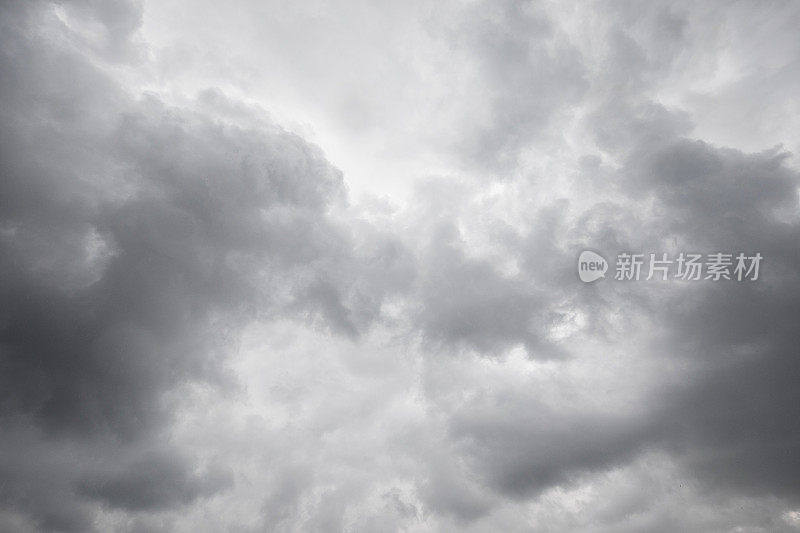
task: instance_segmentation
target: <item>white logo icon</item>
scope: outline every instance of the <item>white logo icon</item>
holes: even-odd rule
[[[582,282],[592,282],[604,276],[608,268],[608,262],[601,256],[594,252],[586,250],[581,253],[578,260],[578,275]]]

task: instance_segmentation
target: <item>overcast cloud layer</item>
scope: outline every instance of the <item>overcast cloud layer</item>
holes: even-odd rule
[[[0,532],[408,531],[413,532],[800,532],[800,214],[798,201],[800,136],[800,4],[793,2],[371,2],[11,0],[0,3]],[[755,282],[578,281],[577,255],[587,248],[613,259],[620,252],[760,252],[765,260]]]

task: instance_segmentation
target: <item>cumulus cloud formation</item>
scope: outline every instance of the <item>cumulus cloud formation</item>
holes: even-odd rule
[[[600,2],[462,2],[323,5],[317,2],[45,1],[5,1],[0,9],[0,529],[4,531],[508,531],[800,531],[800,364],[797,359],[800,286],[796,96],[791,89],[798,78],[797,5]],[[761,253],[758,281],[615,281],[613,275],[586,285],[575,274],[577,256],[588,248],[612,261],[621,252]]]

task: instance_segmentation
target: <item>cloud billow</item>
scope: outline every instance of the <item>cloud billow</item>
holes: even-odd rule
[[[686,3],[530,5],[523,2],[423,5],[266,6],[243,0],[233,6],[45,0],[5,2],[0,9],[0,476],[0,529],[11,531],[646,531],[795,531],[800,528],[798,380],[798,174],[787,136],[797,125],[788,110],[799,49],[789,37],[800,14],[795,5],[707,7]],[[760,252],[764,257],[760,279],[751,283],[614,282],[614,253],[678,252]],[[606,277],[585,285],[575,275],[575,260],[588,248],[610,261]],[[727,104],[737,117],[749,113],[753,128],[733,127],[718,111]],[[760,112],[745,104],[764,87],[773,97]],[[408,188],[408,197],[383,195],[383,182]]]
[[[16,447],[14,431],[37,433],[56,450],[62,441],[76,439],[97,452],[97,462],[86,456],[79,464],[65,463],[56,483],[16,485],[4,489],[31,517],[49,517],[39,526],[83,531],[87,523],[80,513],[52,508],[56,499],[65,508],[79,497],[103,500],[113,507],[144,509],[183,504],[226,487],[227,474],[193,474],[193,462],[158,436],[171,417],[164,408],[163,393],[186,381],[205,382],[224,389],[232,383],[221,363],[232,347],[228,337],[248,321],[292,306],[310,314],[316,305],[302,286],[292,287],[299,270],[312,283],[320,276],[309,263],[335,252],[336,242],[347,240],[325,217],[330,206],[344,198],[341,174],[326,161],[317,148],[273,125],[258,131],[226,125],[193,112],[163,105],[156,97],[130,98],[101,72],[75,54],[49,47],[45,39],[7,27],[3,39],[3,85],[2,246],[0,411],[4,420],[4,469],[14,478],[32,476]],[[35,24],[44,6],[5,5],[5,16],[24,27]],[[98,470],[99,463],[132,463],[114,475]]]

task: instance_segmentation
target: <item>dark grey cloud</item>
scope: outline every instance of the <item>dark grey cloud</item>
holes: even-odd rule
[[[584,2],[571,7],[520,2],[392,6],[381,16],[356,2],[342,7],[343,16],[305,3],[281,19],[280,10],[239,1],[241,12],[274,28],[277,41],[253,39],[220,14],[225,62],[198,41],[220,35],[197,25],[216,11],[201,3],[185,18],[197,41],[177,50],[158,41],[160,10],[139,1],[4,2],[0,8],[0,487],[0,529],[14,531],[420,530],[425,531],[791,531],[800,528],[797,327],[800,318],[798,172],[789,150],[773,144],[725,147],[697,105],[729,85],[738,103],[753,95],[754,64],[763,63],[775,98],[784,98],[798,57],[785,28],[759,7],[704,8],[687,3]],[[279,126],[255,102],[273,90],[258,65],[275,78],[288,74],[298,97],[336,103],[327,117],[346,115],[343,129],[378,143],[408,135],[397,154],[425,143],[421,166],[449,163],[464,176],[428,177],[405,204],[375,197],[348,201],[344,177],[311,142]],[[573,269],[578,252],[589,247],[611,258],[619,251],[762,252],[761,280],[750,283],[579,283]],[[781,42],[758,45],[743,30],[751,18],[770,25]],[[267,62],[239,55],[249,42],[270,43]],[[368,84],[354,81],[352,56],[361,58]],[[780,3],[775,13],[794,21],[798,8]],[[730,33],[709,27],[717,9]],[[383,136],[380,121],[401,124]],[[220,88],[204,88],[208,71]],[[430,132],[412,131],[430,117]],[[323,121],[294,128],[313,132]]]
[[[625,321],[644,314],[658,329],[648,351],[694,369],[685,382],[675,383],[668,380],[648,394],[643,414],[622,423],[607,414],[579,416],[562,412],[544,420],[527,420],[549,412],[531,401],[481,400],[481,406],[499,405],[484,416],[467,401],[451,421],[456,437],[466,440],[466,454],[476,461],[475,468],[508,493],[570,483],[570,476],[582,470],[604,470],[631,460],[644,450],[665,450],[708,491],[739,495],[783,498],[787,505],[797,505],[797,412],[797,346],[798,256],[797,193],[800,175],[786,166],[787,154],[774,149],[751,155],[690,139],[641,136],[624,167],[610,175],[608,185],[623,195],[610,211],[592,206],[592,217],[601,217],[596,236],[576,233],[585,244],[603,242],[611,256],[622,250],[667,250],[677,242],[680,249],[710,252],[720,249],[761,253],[767,257],[759,283],[679,285],[656,292],[647,284],[635,287],[609,284],[599,299],[581,294],[572,302],[590,315],[620,314]],[[632,202],[651,202],[650,213],[637,218],[635,229],[619,225],[618,210],[628,209]],[[613,228],[613,239],[604,238],[605,228]],[[774,522],[771,527],[782,529],[787,525]],[[657,117],[650,127],[660,129]],[[506,414],[513,422],[503,425]]]
[[[572,413],[557,411],[523,396],[499,393],[461,406],[451,419],[452,436],[459,442],[467,456],[471,457],[479,474],[502,493],[516,497],[524,498],[550,487],[568,483],[583,471],[607,469],[635,455],[642,443],[641,422],[611,415],[607,413]]]
[[[656,315],[670,328],[669,344],[675,347],[675,358],[688,358],[699,363],[697,379],[661,401],[668,405],[664,417],[653,420],[670,428],[668,440],[697,474],[716,487],[725,486],[748,493],[765,493],[789,498],[796,503],[798,466],[794,452],[800,431],[794,407],[798,402],[795,383],[799,368],[796,363],[798,283],[796,273],[799,266],[797,246],[800,230],[795,217],[786,220],[785,214],[797,212],[800,176],[785,165],[787,155],[773,149],[756,155],[715,148],[700,142],[680,141],[654,150],[644,158],[649,169],[643,188],[665,206],[664,215],[657,223],[686,246],[702,250],[718,248],[762,253],[768,259],[764,265],[762,283],[727,286],[707,285],[695,291],[681,290],[661,301]]]
[[[525,319],[541,326],[537,334],[561,349],[557,365],[576,364],[574,358],[588,358],[601,369],[611,350],[623,350],[635,361],[664,372],[634,404],[611,409],[605,405],[609,385],[597,378],[589,395],[600,403],[573,408],[575,390],[552,393],[563,399],[554,405],[541,401],[541,390],[519,390],[510,383],[473,381],[459,400],[449,399],[438,380],[426,392],[448,422],[447,444],[467,464],[467,473],[447,472],[446,479],[424,485],[427,504],[466,523],[481,524],[497,507],[496,496],[530,502],[553,490],[579,486],[593,476],[607,475],[651,453],[666,453],[687,483],[698,483],[700,494],[692,498],[697,505],[714,500],[719,507],[736,498],[765,498],[780,502],[784,509],[798,506],[797,418],[797,310],[798,228],[795,216],[800,175],[786,166],[786,155],[776,150],[750,154],[676,136],[669,140],[644,136],[623,167],[608,174],[607,187],[620,196],[572,215],[557,209],[536,222],[568,237],[550,251],[541,235],[532,229],[506,241],[515,250],[529,247],[521,261],[524,271],[493,286],[491,279],[504,279],[489,268],[475,281],[456,267],[465,261],[462,255],[425,267],[443,277],[425,290],[430,307],[423,310],[439,320],[426,323],[428,334],[445,338],[457,347],[465,341],[485,357],[508,353],[507,348],[520,342],[534,359],[542,353],[519,332],[530,332]],[[710,282],[671,284],[659,290],[647,282],[585,286],[563,274],[563,265],[572,265],[579,250],[596,243],[610,257],[622,250],[669,250],[673,247],[709,253],[719,249],[762,253],[766,258],[759,282],[720,284]],[[790,531],[791,527],[776,510],[764,517],[756,507],[744,515],[715,517],[716,525],[666,509],[654,517],[653,500],[645,498],[604,518],[611,526],[553,528],[559,530],[717,530],[728,520],[776,531]],[[546,336],[558,303],[585,317],[577,331],[592,340],[580,355]],[[638,373],[621,367],[612,387],[630,386]],[[625,513],[640,513],[651,518],[626,523]],[[455,239],[436,249],[452,254]],[[528,308],[512,305],[518,300],[539,303]],[[504,293],[503,283],[526,288]],[[457,286],[438,297],[434,288]],[[509,305],[488,306],[494,296]],[[650,210],[641,212],[634,206],[647,201]],[[468,479],[477,479],[478,489],[469,489]],[[451,313],[441,306],[455,298]],[[476,294],[474,286],[492,288]]]
[[[170,508],[222,491],[231,483],[225,471],[200,472],[185,452],[156,436],[173,415],[165,409],[164,393],[184,383],[196,381],[227,389],[233,384],[222,365],[238,327],[273,314],[318,315],[334,329],[356,336],[339,288],[330,288],[331,266],[347,257],[350,237],[327,218],[327,211],[345,199],[341,174],[325,160],[319,149],[269,123],[259,130],[231,126],[186,109],[169,107],[150,95],[134,100],[89,61],[43,36],[50,23],[61,39],[71,35],[46,3],[6,3],[3,8],[2,82],[1,275],[0,410],[3,421],[4,468],[10,472],[3,496],[3,508],[24,514],[38,530],[91,530],[87,501],[133,511]],[[102,24],[113,58],[139,23],[141,5],[81,2],[65,7]],[[81,443],[98,454],[73,464],[58,449],[69,442]],[[32,451],[19,446],[17,432],[39,432],[43,443]],[[36,462],[53,463],[55,481],[37,473]]]
[[[646,47],[621,29],[612,29],[610,44],[612,71],[604,74],[614,90],[585,117],[599,149],[615,159],[616,167],[586,158],[575,183],[598,196],[595,202],[553,204],[529,229],[507,231],[497,242],[524,267],[508,284],[520,286],[507,293],[489,281],[498,275],[490,269],[477,276],[490,290],[475,293],[469,276],[447,270],[465,260],[451,249],[457,238],[449,238],[450,259],[428,268],[459,289],[446,292],[454,302],[452,314],[445,312],[446,295],[431,297],[430,314],[440,320],[428,328],[455,341],[473,334],[485,344],[477,349],[489,354],[524,340],[524,316],[543,326],[547,315],[513,304],[520,299],[552,312],[558,301],[585,317],[582,330],[601,342],[635,346],[639,357],[651,365],[693,369],[678,383],[670,373],[648,392],[632,412],[554,411],[534,396],[489,389],[446,409],[451,434],[474,474],[499,493],[512,497],[533,498],[552,488],[579,485],[587,474],[612,471],[651,451],[666,452],[688,478],[698,482],[709,498],[777,498],[788,509],[797,505],[797,446],[796,350],[798,243],[798,173],[790,166],[791,156],[778,147],[752,154],[689,138],[692,126],[687,114],[645,98],[651,72],[670,58],[649,58]],[[767,258],[760,283],[719,285],[712,283],[667,286],[610,284],[586,287],[564,276],[564,265],[572,265],[580,250],[594,247],[612,257],[620,251],[759,251]],[[632,530],[715,530],[721,526],[704,525],[669,514],[658,523],[641,523]],[[754,510],[750,516],[734,519],[767,530],[787,530],[792,527],[780,518],[762,518]],[[675,40],[684,40],[683,22],[660,13],[654,22],[673,26]],[[491,505],[476,514],[466,509],[457,514],[469,521],[490,513]],[[490,303],[495,296],[505,304],[493,312]],[[642,501],[636,512],[646,512],[652,502]],[[474,303],[487,317],[469,312]],[[503,328],[488,329],[495,319]]]
[[[133,511],[153,509],[168,508],[189,503],[199,497],[211,495],[229,486],[233,482],[229,473],[212,467],[211,472],[194,473],[186,458],[173,451],[155,450],[144,453],[124,465],[113,464],[108,468],[101,468],[98,474],[79,485],[79,492],[88,497],[101,500],[114,507]]]

